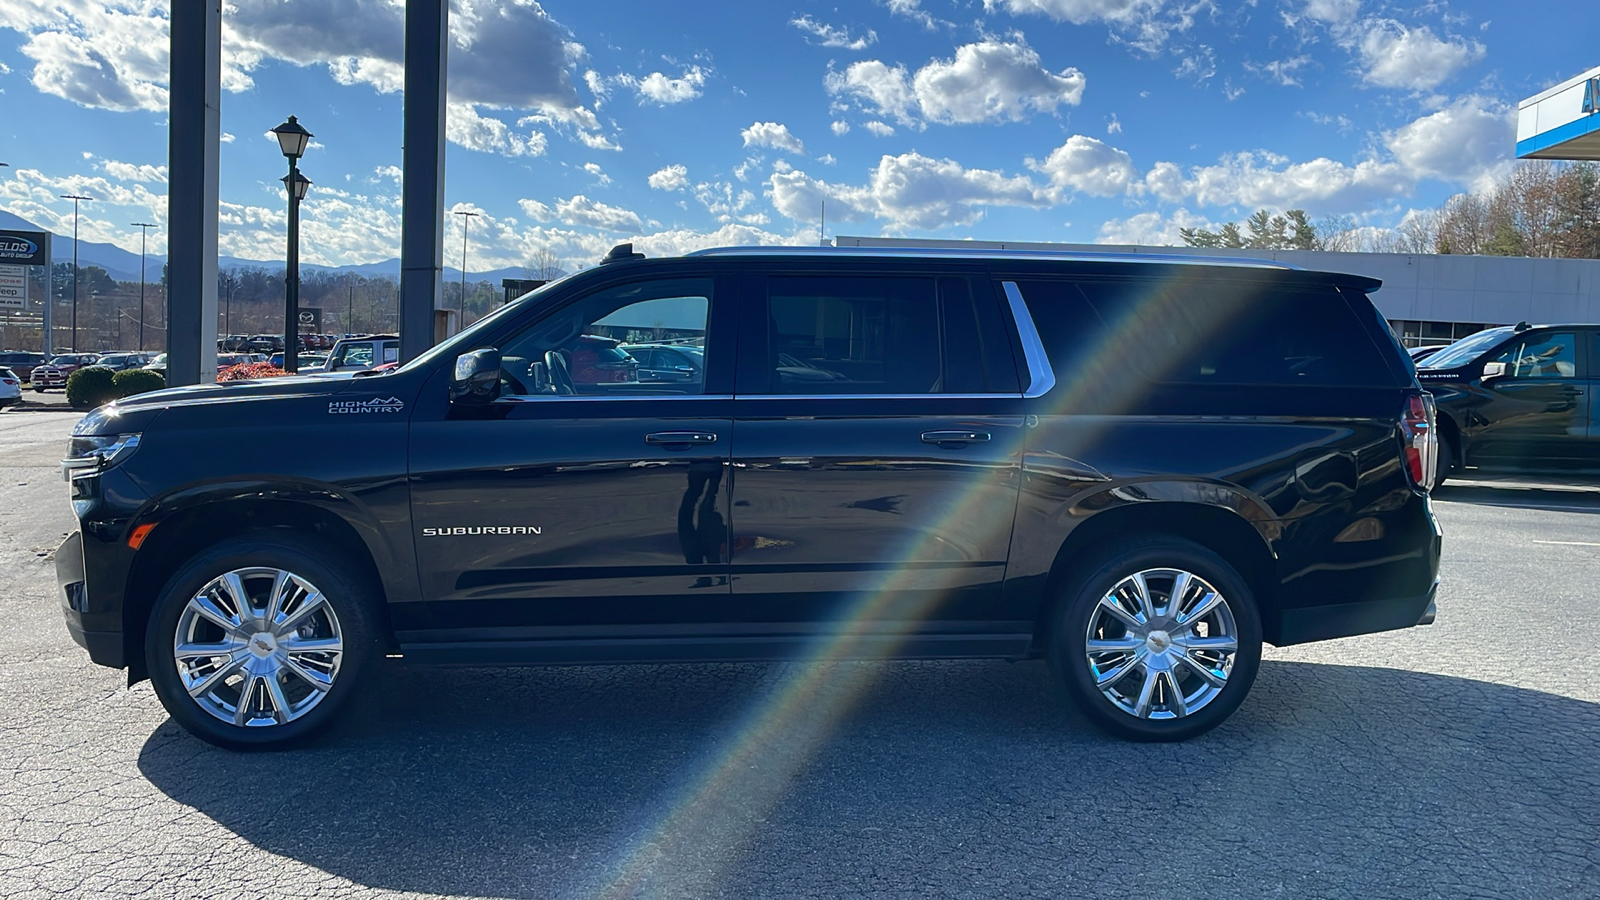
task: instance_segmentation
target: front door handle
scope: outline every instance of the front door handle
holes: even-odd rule
[[[654,445],[671,445],[684,446],[713,444],[719,439],[715,433],[699,432],[659,432],[645,435],[645,442]]]
[[[949,430],[950,431],[931,431],[922,433],[921,440],[925,443],[942,445],[953,444],[964,444],[978,442],[986,442],[991,440],[992,435],[986,432]]]
[[[1562,386],[1559,391],[1562,395],[1575,397],[1583,395],[1584,389],[1573,386]]]

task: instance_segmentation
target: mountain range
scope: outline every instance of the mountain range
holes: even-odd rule
[[[80,240],[77,249],[78,266],[99,266],[117,281],[140,281],[140,255],[111,244]],[[397,257],[374,263],[339,266],[329,266],[301,263],[302,272],[324,272],[336,274],[351,274],[368,278],[387,277],[397,281],[400,274],[400,261]],[[486,271],[468,271],[469,279],[487,281],[497,285],[504,279],[522,279],[531,277],[531,271],[524,267],[508,267]],[[260,268],[280,271],[286,264],[281,260],[252,260],[220,255],[218,261],[219,269]],[[52,242],[52,258],[57,263],[71,263],[73,258],[73,242],[70,236],[55,235]],[[0,210],[0,230],[44,231],[44,229],[8,211]],[[167,262],[164,254],[149,253],[146,257],[146,278],[159,281],[161,268]],[[444,270],[445,281],[460,281],[461,270],[447,266]]]

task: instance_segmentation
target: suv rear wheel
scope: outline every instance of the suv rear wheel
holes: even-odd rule
[[[1125,544],[1101,554],[1087,576],[1077,579],[1063,594],[1052,625],[1048,657],[1073,702],[1091,721],[1115,736],[1138,741],[1186,740],[1212,729],[1235,711],[1249,691],[1259,666],[1262,639],[1259,613],[1246,583],[1225,560],[1198,544],[1177,538],[1151,538]]]
[[[213,744],[234,749],[278,748],[310,738],[329,727],[358,686],[375,650],[368,612],[373,601],[368,588],[346,574],[350,568],[307,539],[293,534],[269,534],[230,540],[203,551],[175,574],[156,601],[146,637],[146,661],[155,690],[170,715],[192,733]]]

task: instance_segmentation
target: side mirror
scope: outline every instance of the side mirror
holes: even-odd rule
[[[500,393],[501,355],[498,349],[484,348],[457,357],[450,387],[450,402],[456,405],[483,406],[493,402]]]
[[[1484,382],[1496,378],[1503,377],[1506,373],[1506,363],[1496,361],[1485,364],[1481,378]]]

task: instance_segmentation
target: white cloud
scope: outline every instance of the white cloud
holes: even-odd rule
[[[1427,27],[1411,28],[1391,19],[1373,19],[1361,23],[1365,30],[1359,42],[1360,59],[1363,69],[1363,80],[1372,85],[1420,91],[1436,88],[1463,68],[1484,59],[1486,51],[1482,44],[1457,38],[1440,39]]]
[[[590,162],[582,166],[583,170],[594,177],[599,185],[604,186],[612,184],[612,179],[606,174],[598,163]]]
[[[874,120],[864,123],[863,127],[872,134],[878,137],[887,137],[895,135],[895,128],[881,121]]]
[[[984,0],[985,9],[992,11],[997,8],[1004,8],[1013,15],[1042,14],[1059,21],[1066,21],[1079,25],[1094,21],[1126,23],[1158,10],[1163,6],[1164,0]]]
[[[1068,190],[1105,197],[1123,194],[1138,182],[1138,173],[1129,154],[1092,137],[1073,135],[1041,161],[1027,159],[1027,167],[1047,176],[1051,182],[1053,199],[1062,198]]]
[[[555,215],[561,221],[569,225],[587,227],[613,232],[631,229],[643,229],[643,223],[639,215],[631,211],[594,200],[579,194],[565,200],[558,200],[555,209]]]
[[[219,139],[221,143],[233,143],[237,138],[231,133],[223,132]]]
[[[1354,21],[1359,10],[1361,0],[1308,0],[1303,14],[1308,18],[1334,25],[1346,25]]]
[[[933,30],[940,26],[953,27],[953,23],[937,19],[925,10],[920,8],[920,0],[882,0],[892,15],[902,16],[918,23],[928,30]]]
[[[1034,112],[1055,113],[1062,104],[1073,106],[1080,104],[1087,80],[1076,67],[1053,72],[1045,68],[1037,52],[1023,42],[989,39],[959,47],[953,59],[929,61],[912,76],[904,66],[890,66],[876,59],[854,63],[843,72],[829,72],[824,81],[830,94],[848,96],[870,113],[890,117],[906,125],[921,124],[920,120],[949,124],[1021,121]]]
[[[123,181],[166,184],[167,180],[167,167],[147,164],[133,164],[112,160],[104,160],[99,167],[113,178]]]
[[[1194,214],[1182,207],[1166,214],[1153,211],[1140,213],[1125,219],[1112,219],[1103,223],[1095,242],[1105,244],[1160,246],[1184,246],[1179,229],[1188,228],[1201,228],[1212,230],[1218,227],[1204,217]]]
[[[168,3],[161,0],[19,0],[0,12],[0,25],[25,35],[21,51],[34,61],[32,80],[37,89],[89,107],[164,112],[167,106],[168,52]],[[222,88],[235,93],[253,88],[253,72],[274,60],[298,66],[322,66],[339,84],[364,84],[383,94],[401,90],[403,78],[403,3],[398,0],[321,0],[311,3],[276,0],[230,0],[223,21]],[[493,109],[536,110],[558,116],[580,108],[572,73],[587,51],[534,0],[452,0],[448,85],[451,104]],[[665,76],[648,87],[661,96],[672,96],[683,88]],[[606,139],[574,134],[590,145]]]
[[[1246,63],[1245,67],[1252,72],[1284,86],[1302,86],[1296,72],[1312,63],[1310,55],[1301,55],[1293,57],[1275,60],[1259,65]]]
[[[375,183],[381,179],[386,179],[391,181],[395,184],[401,184],[403,180],[403,171],[399,166],[391,165],[379,166],[374,168],[374,177],[369,180]]]
[[[446,118],[446,136],[449,141],[471,150],[514,157],[525,156],[541,156],[546,152],[547,140],[544,134],[538,131],[530,131],[525,135],[517,133],[511,126],[499,119],[480,115],[473,104],[452,102],[447,105]]]
[[[549,206],[541,202],[530,199],[519,199],[518,204],[520,209],[528,216],[538,222],[547,222],[552,220],[555,214]]]
[[[790,132],[785,125],[773,122],[756,122],[749,127],[741,130],[744,146],[763,146],[802,154],[806,152],[802,142]]]
[[[640,103],[651,102],[665,106],[684,102],[701,97],[709,71],[695,64],[685,68],[681,76],[674,78],[659,72],[654,72],[642,78],[626,73],[604,78],[593,71],[585,72],[585,79],[589,87],[602,98],[607,97],[614,86],[622,86],[638,94]]]
[[[803,15],[789,21],[790,25],[813,36],[820,46],[860,51],[877,41],[876,32],[870,29],[858,37],[852,37],[847,28],[835,26],[820,22],[808,15]]]
[[[864,186],[827,183],[798,170],[776,171],[769,180],[769,192],[777,212],[797,222],[815,222],[823,201],[828,201],[830,217],[854,222],[868,216],[882,220],[895,230],[919,229],[930,230],[949,225],[970,225],[982,217],[985,206],[1043,207],[1050,201],[1027,176],[1008,176],[994,170],[968,169],[951,159],[933,159],[911,151],[897,156],[884,155]]]
[[[1438,111],[1421,117],[1383,136],[1383,141],[1398,162],[1416,178],[1431,178],[1461,184],[1482,180],[1485,174],[1509,162],[1515,139],[1515,110],[1503,102],[1477,96],[1465,96]]]
[[[1107,134],[1119,134],[1123,132],[1123,127],[1117,115],[1113,113],[1107,125]]]
[[[833,121],[830,126],[833,133],[838,136],[842,136],[850,131],[850,125],[845,121]]]
[[[650,175],[647,180],[649,187],[656,190],[671,191],[683,190],[688,184],[686,165],[675,164],[663,168]]]

